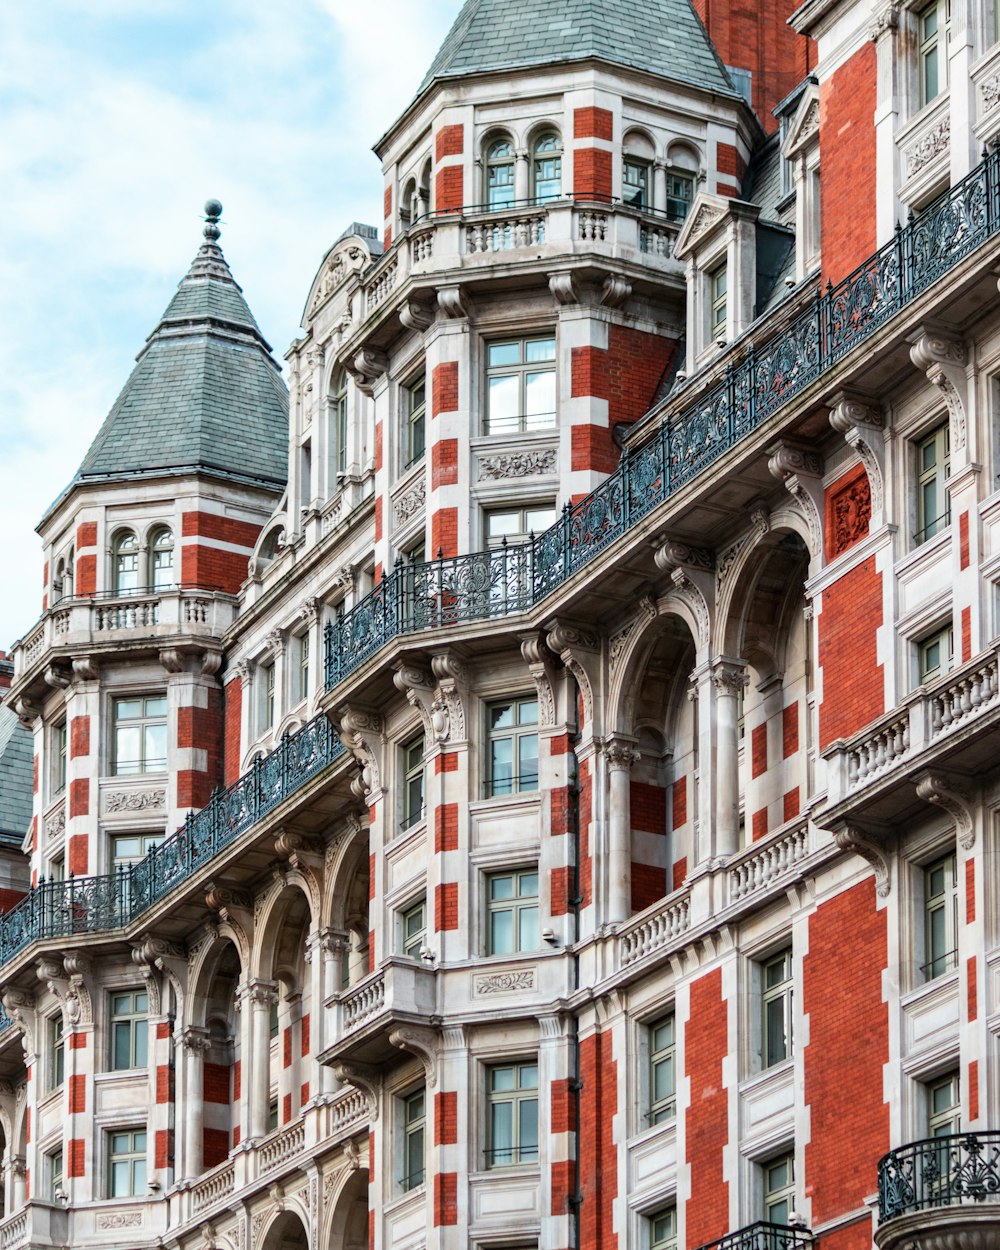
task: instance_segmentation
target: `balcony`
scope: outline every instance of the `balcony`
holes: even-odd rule
[[[346,1061],[379,1064],[399,1053],[389,1040],[389,1033],[394,1027],[405,1024],[430,1025],[436,1021],[436,977],[434,971],[411,959],[394,957],[381,969],[347,990],[333,997],[327,1004],[335,1007],[335,1035],[337,1039],[320,1058],[321,1062],[331,1064]]]
[[[286,736],[272,754],[260,760],[232,786],[218,792],[201,812],[190,815],[178,833],[150,850],[144,858],[114,874],[40,883],[9,911],[0,915],[0,966],[9,962],[35,941],[109,932],[125,928],[162,898],[211,863],[222,850],[345,753],[345,749],[324,715],[320,715],[294,734]],[[5,1027],[0,1015],[0,1032]]]
[[[1000,1243],[1000,1131],[948,1135],[909,1144],[887,1153],[878,1164],[879,1225],[875,1238],[879,1250],[977,1250]]]
[[[67,649],[84,648],[91,652],[141,646],[154,649],[179,636],[217,640],[223,635],[235,618],[235,598],[231,595],[195,587],[179,586],[160,591],[134,592],[126,595],[104,594],[61,600],[47,610],[38,625],[14,647],[15,682],[20,682],[43,658]]]
[[[806,1229],[768,1223],[761,1221],[732,1232],[717,1240],[701,1246],[698,1250],[811,1250],[815,1243],[814,1235]]]
[[[451,560],[406,565],[391,572],[375,590],[326,628],[326,685],[331,689],[392,638],[461,621],[486,620],[532,609],[665,502],[820,379],[1000,230],[1000,152],[991,152],[967,177],[931,202],[886,244],[836,286],[815,294],[810,304],[751,328],[689,392],[689,406],[667,414],[643,444],[629,447],[615,472],[583,499],[565,508],[559,521],[522,548],[526,580],[511,594],[489,586],[506,575],[498,553],[476,553]],[[511,209],[520,228],[493,214],[479,228],[489,235],[488,251],[502,242],[526,248],[523,213],[545,214],[542,238],[553,239],[559,213],[571,215],[570,239],[582,232],[587,245],[608,244],[607,231],[628,217],[635,245],[641,250],[642,221],[620,205],[560,203]],[[413,248],[422,228],[445,231],[445,218],[437,216],[437,225],[416,225],[366,279],[372,289],[405,267],[400,250]],[[407,580],[441,586],[434,593],[442,608],[434,613],[405,611]],[[450,228],[470,228],[463,214],[457,213]],[[459,586],[454,601],[447,577]],[[449,246],[461,252],[462,245],[457,237]],[[646,248],[655,246],[647,228]],[[474,590],[464,592],[463,578]]]

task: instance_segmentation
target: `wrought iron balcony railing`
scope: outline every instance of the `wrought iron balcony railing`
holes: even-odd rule
[[[814,1245],[815,1240],[813,1234],[807,1229],[776,1224],[760,1221],[730,1233],[719,1239],[701,1246],[698,1250],[806,1250]]]
[[[836,286],[816,295],[811,307],[773,337],[758,344],[750,340],[719,381],[686,410],[665,422],[648,442],[625,455],[616,471],[581,501],[566,506],[558,522],[521,548],[479,553],[395,568],[371,593],[326,628],[326,685],[331,688],[395,636],[459,621],[484,620],[526,610],[550,593],[639,521],[745,437],[1000,229],[1000,151],[993,151],[963,180],[894,232],[894,238]],[[422,596],[409,588],[422,586]]]
[[[111,874],[40,883],[0,919],[0,966],[8,962],[36,940],[108,931],[124,927],[186,879],[338,757],[346,750],[323,714],[284,739],[271,755],[256,761],[251,769],[228,788],[216,792],[203,810],[190,814],[181,828],[142,859]]]
[[[889,1152],[878,1162],[879,1223],[910,1213],[961,1205],[1000,1201],[1000,1131],[981,1132],[949,1135],[918,1141]]]

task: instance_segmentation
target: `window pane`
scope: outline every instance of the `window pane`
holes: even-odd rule
[[[519,780],[521,789],[529,789],[537,787],[538,779],[538,758],[537,735],[531,734],[525,734],[518,739],[519,755]]]
[[[518,429],[520,419],[519,380],[517,375],[494,377],[489,378],[488,401],[488,427],[491,432],[510,432]]]
[[[495,954],[512,953],[513,949],[513,913],[509,911],[498,911],[491,914],[491,933],[490,952]]]
[[[522,873],[519,878],[518,893],[521,898],[536,898],[538,894],[538,873]]]
[[[537,700],[522,700],[518,706],[518,721],[519,725],[533,725],[537,723],[538,717],[538,705]]]
[[[518,1070],[518,1081],[520,1089],[538,1089],[538,1073],[537,1066],[533,1064],[521,1064]]]
[[[536,363],[542,361],[554,361],[556,342],[554,337],[549,339],[533,340],[525,343],[525,359],[527,363]]]
[[[520,364],[520,342],[490,344],[488,351],[488,362],[490,368]]]
[[[127,1162],[120,1161],[112,1163],[111,1188],[111,1197],[117,1197],[129,1196],[129,1176],[130,1168]]]
[[[672,1096],[674,1092],[673,1058],[666,1058],[657,1062],[654,1067],[653,1078],[653,1102],[659,1102]]]
[[[113,1069],[118,1070],[131,1068],[131,1029],[130,1022],[116,1022],[113,1027]]]
[[[769,1066],[785,1059],[787,1055],[787,1045],[785,1033],[785,1003],[784,998],[780,997],[767,1003],[766,1008],[766,1064]]]
[[[519,915],[519,949],[523,951],[537,950],[539,944],[538,933],[538,908],[521,908]]]
[[[119,725],[116,729],[115,740],[116,745],[115,754],[115,772],[119,775],[137,773],[141,770],[141,730],[137,727],[128,727]]]
[[[511,739],[499,739],[491,742],[491,778],[493,783],[492,790],[495,795],[507,794],[511,793],[513,772],[513,743]]]
[[[490,1136],[493,1159],[495,1163],[502,1164],[511,1162],[513,1150],[513,1104],[509,1102],[495,1103],[491,1108],[491,1129]]]
[[[538,1136],[538,1112],[536,1099],[527,1099],[520,1102],[519,1107],[519,1152],[521,1161],[530,1161],[537,1158]]]
[[[491,1075],[491,1089],[496,1092],[507,1092],[515,1090],[515,1069],[511,1067],[493,1068]]]
[[[135,719],[141,716],[142,705],[140,700],[127,700],[121,699],[116,701],[115,706],[115,716],[117,720]]]
[[[166,768],[166,748],[167,734],[166,725],[145,726],[145,771],[154,771]]]
[[[491,898],[495,900],[506,900],[513,899],[514,895],[514,880],[513,876],[491,877]]]
[[[526,423],[528,429],[537,428],[548,423],[540,419],[553,416],[555,411],[555,373],[551,369],[543,372],[530,372],[525,375],[525,414],[528,419]]]
[[[138,1019],[135,1023],[135,1047],[134,1066],[139,1068],[147,1066],[147,1021]]]
[[[491,728],[505,728],[513,726],[514,722],[514,704],[507,704],[505,705],[493,705],[490,709],[490,722]]]
[[[515,536],[520,533],[521,518],[519,512],[489,512],[487,516],[487,537],[492,540]],[[501,723],[503,727],[513,723],[511,710],[511,718]],[[494,727],[500,723],[494,719]]]
[[[134,1162],[133,1171],[133,1194],[139,1196],[145,1194],[147,1189],[146,1174],[146,1159],[139,1159]],[[144,1139],[141,1149],[145,1150],[145,1143]]]

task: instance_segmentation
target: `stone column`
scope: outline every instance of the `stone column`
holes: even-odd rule
[[[515,179],[514,191],[516,201],[525,201],[531,196],[530,175],[530,155],[527,149],[519,148],[516,152]]]
[[[257,980],[250,985],[249,996],[251,1015],[250,1033],[251,1043],[251,1053],[249,1125],[251,1137],[258,1140],[267,1134],[270,1097],[270,1014],[272,1005],[277,1002],[277,986],[272,982]]]
[[[724,858],[739,850],[739,788],[738,737],[739,695],[748,683],[742,663],[720,659],[715,665],[712,674],[715,694],[716,747],[715,858]]]
[[[9,1174],[12,1193],[12,1205],[10,1209],[11,1214],[24,1208],[26,1204],[26,1163],[23,1156],[16,1156],[11,1161]]]
[[[665,212],[667,205],[667,172],[665,163],[657,161],[653,167],[652,194],[652,207],[659,212]]]
[[[623,738],[609,740],[605,748],[609,781],[608,836],[608,889],[606,922],[618,923],[628,918],[631,910],[631,882],[630,770],[640,757],[632,742]]]
[[[185,1070],[185,1098],[183,1104],[184,1134],[184,1173],[191,1181],[200,1176],[203,1170],[204,1120],[204,1057],[211,1044],[206,1029],[189,1025],[182,1034],[182,1040]]]

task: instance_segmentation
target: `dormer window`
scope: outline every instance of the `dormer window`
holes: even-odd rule
[[[139,588],[139,569],[140,555],[138,539],[132,531],[124,531],[115,537],[113,552],[113,589],[116,594],[121,595],[136,593]]]
[[[486,172],[486,196],[487,206],[492,209],[508,208],[513,205],[515,193],[515,156],[513,146],[510,139],[497,139],[491,143],[487,151]]]
[[[562,147],[559,135],[554,132],[547,132],[539,137],[534,144],[533,179],[534,198],[537,204],[560,198],[562,191]]]
[[[152,533],[150,545],[150,585],[155,590],[160,591],[171,588],[174,583],[174,545],[172,533],[168,528],[162,527]]]

